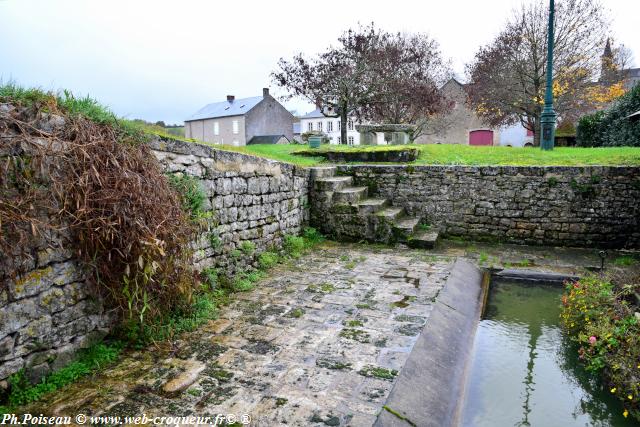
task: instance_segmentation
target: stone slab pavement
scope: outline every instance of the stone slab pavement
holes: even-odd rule
[[[250,426],[372,426],[430,315],[436,299],[453,266],[453,257],[428,255],[425,251],[396,248],[328,243],[299,259],[277,267],[250,292],[236,294],[230,304],[221,310],[220,318],[169,343],[126,354],[118,364],[93,377],[85,379],[28,408],[24,412],[74,416],[80,413],[85,415],[166,417],[190,416],[215,418],[217,414],[233,414],[241,423],[243,413],[251,417]]]

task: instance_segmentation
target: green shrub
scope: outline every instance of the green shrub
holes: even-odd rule
[[[306,241],[310,244],[315,244],[320,243],[325,240],[325,237],[321,234],[315,228],[311,227],[306,227],[303,231],[302,235]]]
[[[279,261],[279,256],[277,253],[269,251],[265,251],[258,256],[258,263],[261,269],[265,270],[270,268],[276,265]]]
[[[172,174],[167,176],[171,185],[176,191],[180,195],[183,207],[186,211],[190,212],[192,218],[196,218],[204,213],[204,206],[206,198],[206,195],[199,182],[196,178],[190,176],[185,174]]]
[[[240,245],[240,249],[245,255],[252,256],[255,251],[256,247],[254,243],[250,241],[243,241]]]
[[[212,290],[216,288],[218,283],[218,270],[212,267],[204,268],[201,273],[204,283],[208,288],[208,290]]]
[[[616,100],[614,104],[607,110],[584,116],[579,120],[576,132],[577,145],[588,147],[603,146],[640,146],[640,120],[631,121],[628,116],[640,110],[640,84],[636,84],[631,90]]]
[[[285,253],[293,258],[299,258],[302,254],[306,247],[306,243],[303,237],[291,235],[284,235],[284,247]]]
[[[571,339],[580,346],[578,351],[580,359],[585,363],[587,370],[601,374],[609,383],[609,390],[622,401],[625,408],[625,416],[630,414],[640,420],[640,382],[636,379],[640,378],[640,321],[634,314],[638,309],[629,303],[633,293],[638,291],[640,286],[625,285],[620,290],[607,281],[594,277],[588,277],[568,285],[562,299],[563,307],[561,317],[562,324]]]

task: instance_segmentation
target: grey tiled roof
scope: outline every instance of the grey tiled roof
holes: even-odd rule
[[[185,120],[186,121],[200,120],[205,119],[231,116],[244,115],[264,99],[261,95],[257,97],[253,97],[233,100],[233,102],[225,101],[209,104],[199,110],[194,114]]]
[[[300,117],[301,119],[318,118],[325,118],[325,117],[320,110],[321,109],[316,108],[315,110],[305,115]]]
[[[631,69],[628,69],[624,70],[625,74],[627,78],[638,77],[640,77],[640,68],[635,68]]]
[[[248,145],[263,144],[277,144],[277,143],[281,138],[285,138],[288,142],[288,138],[285,137],[287,136],[281,135],[263,135],[259,136],[255,136],[246,144]]]

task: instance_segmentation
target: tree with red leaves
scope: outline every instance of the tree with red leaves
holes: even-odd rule
[[[438,88],[450,73],[448,64],[442,59],[437,42],[424,35],[393,34],[382,31],[372,24],[368,26],[346,31],[338,40],[339,44],[309,60],[302,54],[298,54],[290,61],[280,59],[277,70],[272,75],[275,83],[289,91],[287,98],[300,97],[320,105],[322,113],[328,117],[341,117],[341,139],[346,142],[347,118],[352,114],[361,119],[367,119],[385,123],[409,123],[416,124],[443,109],[447,105]]]

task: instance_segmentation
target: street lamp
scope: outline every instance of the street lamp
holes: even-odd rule
[[[546,75],[546,91],[544,108],[541,115],[541,128],[542,132],[541,139],[541,150],[552,150],[554,147],[556,114],[553,108],[553,96],[552,87],[554,34],[554,0],[550,0],[548,31],[547,64]]]

